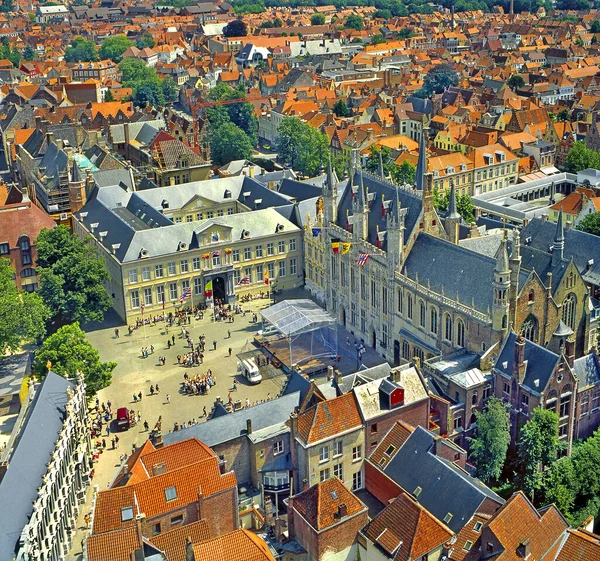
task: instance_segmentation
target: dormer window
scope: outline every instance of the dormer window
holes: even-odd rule
[[[134,514],[133,507],[126,507],[121,509],[121,518],[122,522],[126,522],[134,519]]]

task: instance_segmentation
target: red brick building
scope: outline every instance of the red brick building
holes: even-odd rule
[[[334,477],[316,485],[289,499],[288,529],[290,539],[294,539],[307,551],[309,560],[320,561],[327,555],[341,554],[338,558],[355,559],[356,555],[357,534],[368,522],[368,509],[338,478]]]
[[[0,206],[0,258],[8,258],[15,271],[15,281],[19,289],[32,292],[38,289],[38,280],[35,269],[36,254],[35,243],[38,235],[43,228],[54,228],[56,224],[44,211],[22,195],[18,189],[12,188],[8,193],[4,193],[2,206]]]

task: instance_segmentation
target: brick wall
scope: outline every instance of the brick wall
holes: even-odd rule
[[[247,484],[252,482],[251,467],[251,451],[248,438],[245,434],[235,439],[212,447],[217,456],[223,456],[226,461],[225,471],[234,471],[237,479],[238,485]]]
[[[368,461],[364,462],[364,470],[365,486],[367,490],[381,502],[385,505],[391,500],[403,493],[402,488],[375,466]]]
[[[231,488],[205,498],[200,498],[200,517],[207,520],[209,527],[211,536],[218,536],[234,530],[238,528],[238,504],[237,487]]]

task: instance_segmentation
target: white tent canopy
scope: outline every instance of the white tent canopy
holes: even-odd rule
[[[335,328],[336,320],[333,316],[312,301],[307,299],[298,299],[296,300],[285,300],[267,308],[261,312],[263,321],[268,322],[286,337],[292,337],[304,333],[316,330],[322,327],[328,327]]]

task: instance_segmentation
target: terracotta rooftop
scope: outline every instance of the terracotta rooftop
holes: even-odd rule
[[[193,546],[195,559],[205,561],[274,561],[274,558],[265,542],[261,538],[245,529],[240,529]]]

